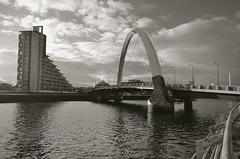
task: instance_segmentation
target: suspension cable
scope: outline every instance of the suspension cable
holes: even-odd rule
[[[130,56],[129,61],[131,60],[133,53],[137,44],[139,39],[139,34],[136,41],[136,42],[132,50],[132,52]],[[126,71],[128,68],[128,66],[130,62],[127,62],[125,69],[124,71],[123,69],[123,78],[125,75]]]
[[[139,64],[139,61],[143,51],[143,45],[144,47],[143,43],[141,49],[139,56],[137,58],[137,63],[134,68],[134,72],[136,72],[136,69]]]
[[[164,70],[163,72],[162,72],[165,77],[167,80],[168,82],[169,80],[169,84],[174,84],[174,81],[171,80],[171,76],[170,78],[165,72]],[[166,67],[165,66],[165,68],[166,68]],[[167,68],[168,68],[168,67],[167,66]]]
[[[110,82],[112,78],[113,80],[113,83],[117,82],[116,81],[116,77],[117,79],[116,75],[114,78],[114,73],[117,72],[114,70],[117,70],[117,67],[120,60],[120,56],[122,55],[120,55],[116,58],[115,63],[112,69],[112,71],[110,77]],[[113,77],[112,77],[112,76],[113,76]]]

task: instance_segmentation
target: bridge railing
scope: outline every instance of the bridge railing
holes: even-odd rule
[[[133,83],[129,82],[126,82],[128,83],[122,83],[121,86],[126,87],[134,87],[132,86],[139,87],[153,87],[153,83],[151,82],[141,82],[137,83],[131,82]]]
[[[202,85],[204,84],[198,85],[191,85],[175,84],[168,84],[167,86],[170,88],[176,89],[191,90],[195,90],[193,89],[200,90],[215,90],[222,91],[220,90],[225,91],[240,91],[240,86],[232,86],[216,85]]]
[[[225,159],[225,158],[229,159],[233,159],[233,153],[232,136],[232,130],[231,132],[232,125],[234,122],[237,116],[239,115],[240,111],[240,104],[238,104],[238,105],[232,108],[230,112],[227,120],[225,129],[224,133],[223,144],[221,154],[221,159]]]
[[[215,91],[225,91],[240,92],[240,86],[233,86],[215,85],[192,85],[174,84],[167,84],[167,87],[171,89],[188,90],[198,90]],[[140,83],[123,83],[119,86],[122,88],[133,88],[137,87],[146,88],[153,88],[153,83],[151,82],[144,82]],[[115,89],[119,87],[116,85],[112,85],[110,86],[102,86],[98,88],[95,88],[95,90],[102,89]]]
[[[226,117],[225,116],[221,117],[221,118],[217,124],[210,127],[209,128],[209,133],[205,139],[203,139],[196,141],[196,152],[192,157],[192,159],[201,159],[199,158],[205,159],[208,157],[212,159],[233,159],[233,152],[232,137],[232,133],[231,129],[234,122],[236,118],[240,113],[240,102],[239,104],[233,107],[230,111],[226,121],[225,122]]]

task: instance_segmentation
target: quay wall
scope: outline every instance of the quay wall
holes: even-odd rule
[[[63,101],[89,101],[90,99],[90,97],[88,95],[82,94],[61,93],[55,94],[37,94],[19,93],[0,93],[0,103],[7,103],[24,102],[46,102]]]

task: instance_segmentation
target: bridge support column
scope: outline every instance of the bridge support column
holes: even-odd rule
[[[161,76],[159,75],[152,77],[154,86],[153,93],[149,100],[150,103],[156,107],[154,108],[159,108],[161,110],[165,112],[174,112],[174,105],[173,101],[169,96],[167,91],[167,87],[165,85],[164,78]]]
[[[92,95],[92,100],[95,102],[100,103],[107,102],[109,100],[107,96],[104,94],[102,95],[97,93]]]
[[[103,100],[101,96],[97,96],[93,99],[98,103],[104,102],[103,101]]]
[[[184,98],[184,111],[191,112],[193,109],[192,102],[192,98],[191,97],[188,97]]]
[[[115,97],[114,102],[119,103],[123,100],[123,96],[121,95],[115,95]]]

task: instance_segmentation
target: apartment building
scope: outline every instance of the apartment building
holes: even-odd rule
[[[57,67],[49,57],[46,53],[46,35],[43,34],[43,26],[33,26],[33,31],[20,31],[18,47],[18,55],[17,78],[17,90],[21,92],[28,92],[49,91],[72,91],[73,89],[72,85],[69,83]]]

